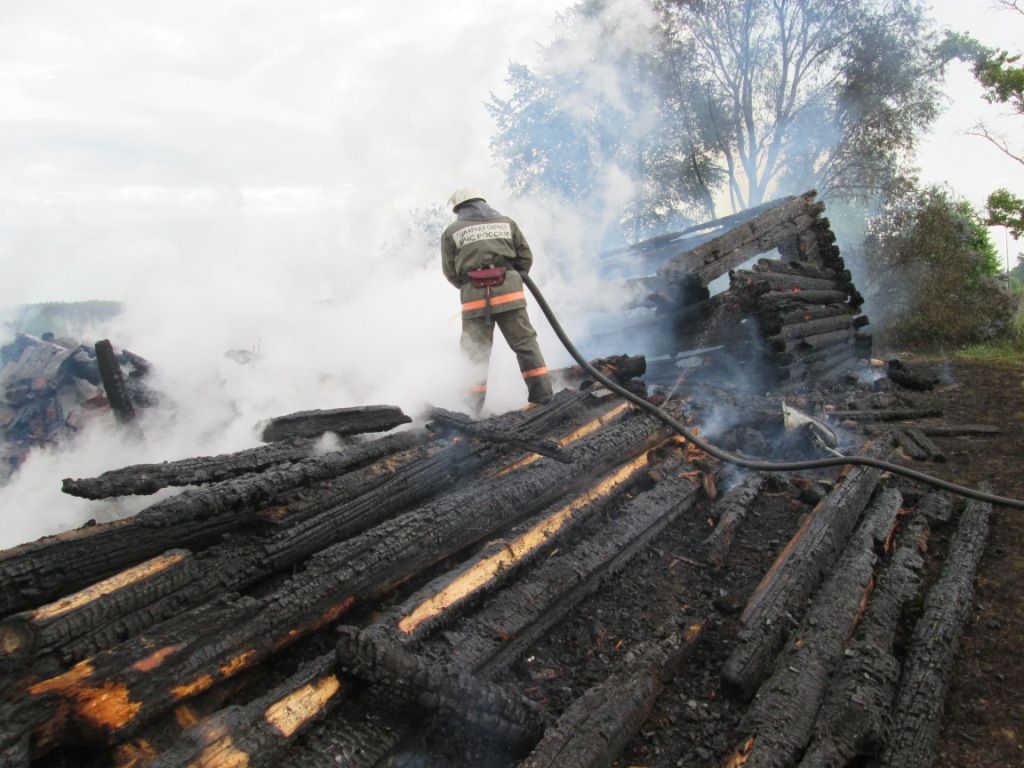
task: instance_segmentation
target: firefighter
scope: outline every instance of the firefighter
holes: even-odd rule
[[[444,230],[441,241],[443,272],[448,281],[460,290],[462,306],[461,348],[476,368],[477,377],[469,391],[472,405],[478,413],[486,397],[487,370],[493,339],[493,328],[496,323],[510,347],[515,353],[532,403],[546,403],[553,397],[550,377],[526,309],[523,283],[519,273],[528,273],[534,257],[517,223],[493,209],[478,191],[472,188],[461,188],[452,193],[447,203],[458,218]]]

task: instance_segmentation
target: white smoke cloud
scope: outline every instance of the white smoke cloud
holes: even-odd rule
[[[0,287],[0,307],[43,301],[109,299],[126,301],[126,313],[82,338],[89,343],[104,336],[154,362],[154,385],[169,395],[168,403],[143,417],[141,444],[100,423],[58,449],[35,452],[0,496],[5,519],[0,547],[151,504],[152,497],[114,506],[61,496],[60,478],[89,475],[127,464],[217,453],[256,445],[254,426],[261,419],[301,409],[395,402],[414,415],[426,402],[460,408],[465,371],[458,349],[458,295],[439,273],[438,232],[384,252],[380,247],[408,227],[409,211],[443,203],[453,187],[475,184],[504,212],[519,214],[501,195],[501,177],[490,158],[491,119],[482,105],[490,89],[500,90],[508,60],[531,57],[557,10],[541,0],[381,5],[368,0],[241,3],[234,0],[188,0],[164,6],[116,0],[85,5],[64,0],[7,2],[0,34]],[[525,391],[512,354],[499,342],[495,347],[489,408],[501,411],[525,403]],[[223,357],[225,350],[259,348],[259,361],[243,367]]]

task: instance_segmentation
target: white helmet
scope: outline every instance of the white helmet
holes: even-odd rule
[[[453,210],[463,203],[472,200],[485,200],[482,194],[476,189],[472,187],[465,187],[457,189],[453,192],[448,200],[448,205]]]

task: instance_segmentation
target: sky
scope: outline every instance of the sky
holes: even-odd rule
[[[439,274],[436,238],[409,238],[410,211],[440,207],[456,186],[478,186],[497,208],[516,217],[538,255],[534,274],[567,317],[571,336],[583,321],[571,309],[582,291],[545,267],[548,246],[586,257],[588,223],[530,200],[510,200],[489,152],[494,125],[483,105],[491,90],[502,93],[508,61],[533,62],[568,0],[449,0],[443,3],[312,0],[177,0],[170,4],[133,0],[0,0],[0,311],[29,302],[110,299],[128,302],[125,314],[107,325],[82,331],[88,341],[106,337],[156,363],[155,386],[170,394],[165,407],[146,415],[144,444],[128,443],[104,426],[69,446],[32,455],[13,485],[0,490],[0,509],[29,509],[32,515],[0,532],[0,547],[97,516],[124,514],[133,504],[105,510],[60,495],[58,477],[90,475],[119,465],[235,450],[253,445],[258,420],[298,410],[379,402],[399,404],[415,415],[426,402],[459,408],[459,382],[467,375],[458,353],[458,298]],[[962,133],[979,121],[1019,135],[1019,118],[1001,119],[962,65],[948,73],[949,108],[922,145],[919,160],[925,181],[947,183],[978,206],[996,185],[1024,190],[1024,172],[982,140]],[[934,0],[937,22],[1015,51],[1024,18],[991,10],[987,0]],[[498,343],[492,363],[489,407],[499,411],[523,404],[526,397],[511,354]],[[568,363],[548,328],[537,324],[551,366]],[[259,349],[260,360],[247,368],[223,357],[226,349]],[[636,0],[616,0],[626,19]]]

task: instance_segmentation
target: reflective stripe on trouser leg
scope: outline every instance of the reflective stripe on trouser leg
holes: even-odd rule
[[[529,393],[529,401],[534,402],[544,402],[552,397],[552,388],[546,365],[537,340],[537,335],[524,308],[495,314],[494,319],[511,348],[515,353]]]

